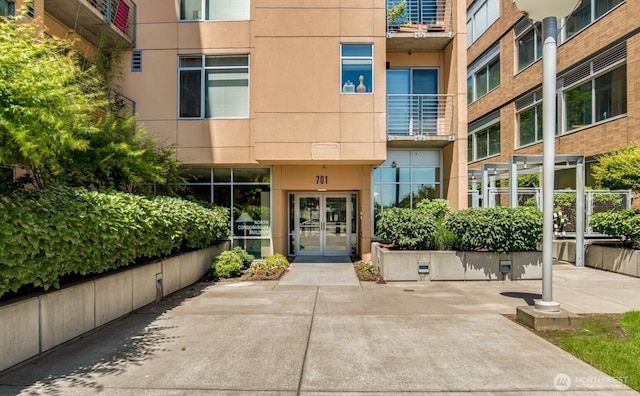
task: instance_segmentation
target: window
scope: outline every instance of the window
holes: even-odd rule
[[[624,0],[582,0],[570,17],[565,19],[564,24],[564,38],[565,40],[571,37],[596,20],[620,4],[624,2]]]
[[[417,202],[426,199],[442,198],[440,185],[441,181],[441,154],[439,150],[403,149],[405,150],[388,150],[386,161],[378,167],[373,168],[373,191],[374,213],[376,217],[385,209],[394,207],[413,208]]]
[[[467,88],[468,104],[475,102],[477,100],[500,85],[500,70],[499,47],[500,46],[496,45],[480,58],[468,67]]]
[[[179,118],[247,118],[249,114],[249,55],[215,56],[194,55],[196,56],[180,56],[179,61]]]
[[[542,39],[541,35],[542,30],[541,23],[536,23],[534,28],[527,17],[519,23],[515,26],[514,31],[516,38],[517,66],[517,71],[520,71],[533,63],[542,57]]]
[[[467,47],[471,46],[500,16],[500,4],[499,0],[476,0],[469,8],[467,11]]]
[[[472,162],[495,155],[500,154],[500,118],[499,111],[469,125],[468,144],[468,162]]]
[[[193,168],[184,170],[180,173],[189,183],[181,194],[230,209],[230,221],[233,230],[231,237],[233,246],[240,246],[258,258],[269,254],[271,243],[271,172],[269,168]]]
[[[0,16],[10,16],[15,15],[15,4],[13,0],[0,0]]]
[[[606,54],[596,59],[564,76],[563,78],[564,130],[569,131],[577,129],[618,116],[626,114],[627,108],[627,90],[626,45],[622,45],[615,48]]]
[[[250,20],[250,0],[180,0],[180,20],[206,20],[225,21],[246,20]]]
[[[387,69],[387,131],[389,135],[433,135],[439,133],[438,118],[446,105],[443,98],[438,96],[438,89],[439,73],[437,68],[422,68],[402,69]]]
[[[373,44],[341,44],[341,92],[346,93],[373,93]]]
[[[518,130],[518,146],[520,147],[543,140],[543,119],[542,92],[539,90],[528,95],[516,101],[515,104],[517,114]]]

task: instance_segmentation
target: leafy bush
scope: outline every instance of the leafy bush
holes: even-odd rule
[[[445,227],[455,235],[456,250],[485,250],[502,253],[509,252],[536,250],[538,244],[542,238],[542,213],[534,208],[524,207],[498,207],[494,208],[474,208],[453,212],[445,222]]]
[[[279,270],[289,268],[289,262],[285,256],[281,254],[276,254],[269,256],[265,257],[263,261],[255,263],[248,268],[247,274],[251,277],[259,275],[269,276],[274,274],[278,272]]]
[[[242,248],[238,246],[236,246],[232,251],[236,253],[240,258],[242,262],[242,268],[245,269],[249,268],[255,257],[254,256],[250,254]]]
[[[426,199],[419,201],[416,205],[416,209],[422,212],[431,216],[436,219],[444,219],[451,211],[446,200],[442,199]]]
[[[224,251],[214,259],[211,265],[211,271],[213,276],[220,278],[228,278],[240,276],[243,268],[243,260],[241,255],[235,250]]]
[[[379,275],[377,268],[369,261],[362,261],[358,262],[356,267],[358,274],[358,278],[361,280],[376,280]]]
[[[58,188],[47,190],[30,190],[22,191],[0,198],[0,296],[11,290],[15,292],[25,284],[46,289],[52,286],[59,287],[60,277],[69,274],[84,274],[99,273],[134,263],[138,260],[160,257],[186,250],[207,247],[228,236],[230,231],[228,210],[223,208],[207,209],[197,204],[170,197],[147,198],[127,193],[91,191],[79,188]]]
[[[377,223],[377,236],[382,240],[391,242],[398,248],[403,249],[418,250],[433,249],[436,244],[437,220],[429,211],[424,210],[401,208],[390,208],[384,210],[379,216]]]
[[[629,245],[637,244],[640,239],[640,210],[636,209],[627,209],[625,210],[604,212],[593,214],[590,219],[589,225],[597,232],[607,235],[617,237]]]

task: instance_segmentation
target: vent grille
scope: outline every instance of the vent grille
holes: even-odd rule
[[[131,71],[134,72],[141,72],[142,68],[142,51],[140,50],[133,50],[131,56]]]
[[[604,56],[598,59],[593,62],[593,67],[594,73],[604,69],[617,63],[625,60],[627,55],[626,49],[626,45],[623,44],[610,52]]]
[[[564,76],[563,81],[563,86],[566,87],[571,85],[574,83],[590,76],[591,73],[590,68],[591,64],[587,64],[573,72]]]
[[[515,102],[516,110],[517,111],[519,111],[533,104],[541,101],[542,99],[542,93],[541,89],[531,93],[519,99]]]
[[[514,33],[517,38],[519,36],[523,33],[529,29],[532,25],[530,20],[526,17],[523,19],[515,25],[514,29]]]

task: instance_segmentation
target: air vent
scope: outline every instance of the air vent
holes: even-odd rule
[[[142,51],[140,50],[133,50],[131,56],[131,71],[134,72],[141,72],[142,68]]]
[[[591,64],[588,64],[564,76],[563,79],[563,87],[567,87],[577,82],[590,76],[590,68]]]
[[[534,92],[520,99],[515,102],[516,110],[517,111],[519,111],[528,106],[529,106],[535,102]]]
[[[594,73],[604,69],[613,65],[619,62],[626,60],[627,55],[626,48],[626,44],[622,44],[622,45],[612,50],[609,53],[593,62],[593,69]]]
[[[529,29],[532,25],[531,21],[527,18],[526,17],[523,19],[515,25],[514,29],[514,33],[516,37],[520,36],[523,33]]]

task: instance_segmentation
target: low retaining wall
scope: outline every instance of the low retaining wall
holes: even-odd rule
[[[118,318],[198,281],[209,270],[211,261],[223,251],[229,249],[229,242],[225,242],[217,246],[172,257],[145,265],[123,270],[109,275],[67,287],[0,307],[0,349],[2,356],[0,363],[0,372],[6,369]]]
[[[615,247],[611,247],[598,245],[587,245],[585,248],[585,266],[637,277],[640,277],[640,251]]]
[[[382,279],[389,281],[435,281],[454,280],[461,281],[484,280],[501,280],[542,279],[542,252],[520,252],[504,254],[485,252],[439,251],[406,251],[390,250],[383,247],[378,243],[372,243],[372,264],[378,268]],[[511,264],[508,271],[500,265]]]

